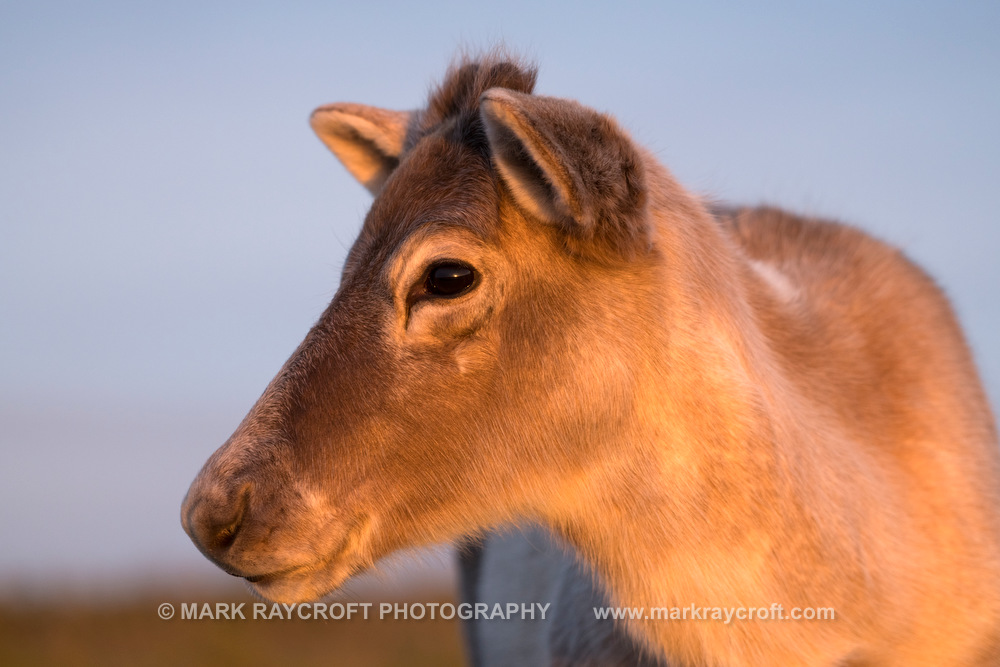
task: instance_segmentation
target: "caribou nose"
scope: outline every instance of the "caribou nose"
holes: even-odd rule
[[[245,516],[249,502],[250,484],[245,484],[228,492],[221,489],[206,489],[196,480],[182,506],[182,524],[186,532],[199,549],[208,557],[221,565],[229,549],[236,540]]]

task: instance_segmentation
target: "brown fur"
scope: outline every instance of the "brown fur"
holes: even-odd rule
[[[205,554],[232,573],[249,578],[263,596],[287,602],[315,598],[396,549],[447,540],[526,520],[539,520],[571,544],[599,576],[616,603],[631,606],[820,606],[836,608],[836,622],[631,623],[629,633],[676,665],[987,665],[1000,660],[1000,471],[996,428],[958,324],[937,286],[896,250],[850,227],[766,209],[743,209],[713,215],[609,118],[569,101],[531,95],[535,71],[490,58],[454,67],[423,112],[397,117],[353,104],[318,109],[313,126],[339,140],[356,136],[351,154],[385,171],[365,181],[378,195],[349,256],[338,295],[229,441],[210,459],[187,495],[182,515],[185,528]],[[424,298],[421,290],[428,266],[442,259],[461,260],[477,270],[477,286],[455,299]]]

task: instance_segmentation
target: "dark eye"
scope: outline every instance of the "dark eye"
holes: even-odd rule
[[[450,297],[458,296],[468,290],[474,284],[476,275],[472,268],[465,265],[453,262],[445,262],[432,266],[429,270],[425,287],[428,293],[435,296]]]

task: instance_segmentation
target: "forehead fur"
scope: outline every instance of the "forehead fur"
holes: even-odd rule
[[[393,247],[419,228],[428,225],[455,225],[469,228],[481,237],[488,237],[497,224],[499,200],[495,173],[479,153],[438,131],[421,140],[402,162],[374,202],[365,221],[364,233],[379,245]]]

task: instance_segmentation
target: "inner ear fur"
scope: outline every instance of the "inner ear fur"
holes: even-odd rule
[[[389,176],[399,163],[411,118],[411,112],[389,110],[352,103],[339,103],[318,107],[311,116],[310,124],[317,135],[345,166],[351,174],[373,194],[377,194]]]
[[[612,118],[569,100],[525,94],[494,87],[482,95],[480,113],[485,126],[494,164],[518,205],[534,217],[563,229],[570,243],[583,253],[587,248],[631,255],[649,247],[650,236],[646,219],[646,194],[644,166],[638,150]]]

